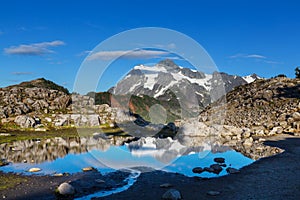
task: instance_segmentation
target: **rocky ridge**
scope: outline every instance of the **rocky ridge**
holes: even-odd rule
[[[218,109],[224,110],[223,114],[219,120],[219,122],[223,121],[225,125],[233,126],[239,128],[248,128],[253,135],[260,136],[270,136],[283,133],[289,133],[298,134],[300,130],[300,79],[291,79],[283,77],[274,78],[265,80],[257,80],[252,83],[238,87],[234,90],[230,92],[224,97],[214,104],[206,108],[206,110],[200,114],[199,121],[208,124],[212,121],[217,121],[213,117]],[[220,104],[220,102],[227,102],[225,103]]]

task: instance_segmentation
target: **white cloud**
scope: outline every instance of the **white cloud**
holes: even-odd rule
[[[254,58],[261,59],[265,59],[266,57],[261,55],[255,54],[249,54],[251,55],[246,55],[246,58]]]
[[[278,62],[276,61],[270,60],[265,56],[258,54],[237,54],[232,56],[231,56],[228,58],[234,59],[239,58],[243,58],[256,59],[256,60],[264,63],[278,65],[283,64],[282,62]]]
[[[64,41],[56,40],[55,41],[49,42],[44,42],[31,44],[25,45],[24,44],[17,46],[12,46],[4,49],[4,51],[6,54],[15,55],[28,55],[37,56],[49,53],[53,53],[53,51],[48,48],[55,47],[65,45]]]
[[[80,52],[82,53],[77,54],[77,56],[85,56],[93,51],[89,50],[86,50],[84,51]]]
[[[167,48],[168,49],[176,49],[176,44],[175,43],[172,43],[168,44],[159,44],[153,45],[159,48],[163,49]]]
[[[266,59],[266,57],[262,55],[256,54],[237,54],[229,57],[233,59],[236,58],[249,58],[262,59]]]
[[[266,60],[265,63],[271,64],[275,64],[278,65],[283,64],[283,62],[279,62],[270,60]]]
[[[153,50],[138,50],[134,51],[102,51],[91,54],[88,58],[88,60],[112,60],[121,57],[125,59],[141,59],[160,58],[158,57],[169,55],[169,52]]]
[[[22,75],[30,75],[34,73],[30,72],[12,72],[13,75],[19,75],[17,76]]]

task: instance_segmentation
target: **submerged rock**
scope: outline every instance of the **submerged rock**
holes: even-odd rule
[[[169,189],[168,191],[163,194],[162,199],[165,200],[178,200],[182,199],[181,193],[177,190],[175,189]]]

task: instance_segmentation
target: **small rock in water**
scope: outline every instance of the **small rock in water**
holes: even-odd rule
[[[223,170],[221,166],[218,164],[213,164],[209,166],[211,167],[209,168],[213,169],[213,173],[218,174]]]
[[[64,175],[61,173],[57,173],[52,176],[58,177],[62,177]]]
[[[227,173],[231,174],[235,174],[241,172],[239,170],[231,167],[229,167],[226,169]]]
[[[205,166],[204,171],[210,172],[208,173],[213,173],[214,171],[215,170],[209,167],[206,167]]]
[[[30,172],[38,172],[42,170],[39,168],[31,168],[27,171]]]
[[[193,168],[192,172],[195,173],[199,173],[199,174],[203,172],[204,170],[204,169],[200,167],[197,167]]]
[[[209,191],[208,190],[207,195],[214,196],[216,196],[220,194],[220,192],[218,191]]]
[[[81,169],[83,170],[81,171],[85,172],[95,170],[95,168],[91,167],[86,167]]]
[[[173,185],[169,183],[163,183],[165,184],[161,184],[160,187],[163,188],[168,188],[173,187]]]
[[[225,158],[219,157],[215,158],[214,157],[214,162],[221,163],[225,163]]]
[[[162,199],[167,200],[178,200],[182,199],[181,194],[178,190],[174,189],[169,189],[168,191],[163,194]]]
[[[60,184],[60,185],[57,189],[59,193],[59,194],[64,195],[73,195],[75,192],[75,190],[73,186],[68,183],[65,182],[65,183]]]

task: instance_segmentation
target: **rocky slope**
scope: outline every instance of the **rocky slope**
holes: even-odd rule
[[[201,113],[199,120],[207,124],[216,119],[215,115],[216,111],[224,110],[223,114],[219,120],[220,123],[222,121],[226,125],[234,126],[240,128],[249,128],[254,135],[263,136],[268,136],[283,133],[283,132],[290,133],[298,133],[300,129],[300,79],[291,79],[283,77],[274,78],[265,80],[257,80],[252,83],[238,87],[234,90],[230,92],[223,99],[223,103],[225,98],[226,98],[225,104],[220,105],[221,100],[207,107],[205,111]]]
[[[34,112],[37,114],[44,113],[48,113],[52,111],[62,111],[67,109],[71,102],[71,99],[69,95],[68,90],[50,81],[43,79],[39,79],[28,82],[24,82],[18,85],[15,85],[4,88],[0,88],[0,118],[7,118],[10,116],[20,115],[29,113]]]

